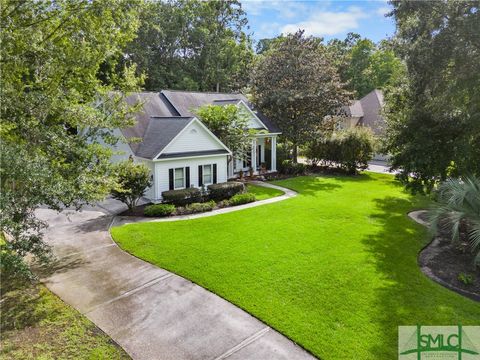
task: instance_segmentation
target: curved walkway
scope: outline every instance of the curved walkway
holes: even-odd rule
[[[39,209],[37,215],[50,224],[44,239],[50,244],[57,259],[53,267],[37,270],[44,283],[66,302],[84,314],[121,346],[135,359],[253,359],[314,359],[314,357],[285,337],[239,308],[197,285],[181,277],[143,261],[121,250],[112,239],[108,230],[115,214],[125,210],[124,206],[113,200],[108,200],[93,208],[78,212],[66,210],[61,213],[46,209]],[[258,205],[278,201],[295,195],[289,192],[282,196],[256,203]]]
[[[462,295],[477,301],[480,301],[480,296],[477,294],[458,287],[452,284],[445,281],[436,275],[433,270],[429,266],[429,262],[439,251],[438,244],[439,246],[439,241],[438,237],[434,237],[432,241],[425,246],[418,254],[418,261],[421,271],[429,278],[450,290],[454,291]],[[426,213],[426,210],[416,210],[418,211],[413,211],[408,214],[409,217],[418,223],[424,226],[428,227],[429,223],[421,218],[422,214]]]
[[[217,209],[212,211],[194,214],[167,217],[163,218],[151,218],[127,216],[116,216],[112,222],[112,226],[119,226],[127,224],[142,222],[165,222],[194,219],[213,216],[259,206],[285,200],[296,196],[298,192],[283,187],[259,181],[249,181],[249,183],[260,186],[276,189],[284,192],[284,195],[279,196],[241,205]]]

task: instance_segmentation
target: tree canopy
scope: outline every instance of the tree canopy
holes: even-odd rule
[[[467,1],[463,2],[441,1],[427,3],[411,1],[393,1],[393,16],[397,24],[396,49],[406,63],[407,71],[388,90],[386,95],[387,103],[386,115],[388,124],[386,150],[392,154],[392,166],[400,171],[399,177],[414,191],[429,191],[440,180],[452,175],[480,174],[480,11],[478,1]]]
[[[303,30],[296,33],[288,35],[281,41],[276,42],[271,49],[258,59],[253,75],[252,84],[252,91],[255,103],[263,113],[276,123],[282,131],[282,135],[292,144],[294,161],[296,161],[298,145],[304,144],[324,120],[326,116],[336,114],[342,106],[348,102],[348,94],[343,88],[332,59],[320,39],[312,37],[305,37]]]
[[[138,71],[146,75],[145,88],[154,92],[164,88],[173,89],[211,91],[223,91],[238,90],[247,84],[249,69],[253,59],[253,52],[250,38],[245,31],[247,19],[239,1],[218,0],[220,1],[180,0],[176,1],[147,1],[141,8],[138,37],[128,45],[126,60],[138,64]]]
[[[123,94],[137,87],[138,79],[133,76],[134,68],[126,66],[118,72],[113,70],[125,44],[133,39],[138,26],[137,1],[121,1],[107,0],[99,2],[65,0],[50,2],[32,1],[2,1],[1,21],[2,25],[0,51],[2,62],[0,99],[1,109],[0,151],[2,155],[0,168],[1,184],[0,192],[1,228],[7,235],[10,241],[2,245],[2,256],[7,253],[20,258],[30,254],[42,257],[47,249],[41,239],[41,229],[45,225],[36,219],[33,211],[41,205],[46,205],[54,209],[60,209],[64,206],[76,206],[101,199],[109,192],[112,182],[109,175],[111,152],[102,145],[117,142],[112,129],[125,127],[131,124],[130,111],[123,99]]]

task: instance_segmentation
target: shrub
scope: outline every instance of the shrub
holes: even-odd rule
[[[155,205],[150,205],[144,208],[144,215],[150,217],[156,217],[167,216],[173,214],[175,210],[175,206],[170,204],[153,204]]]
[[[173,204],[177,206],[183,206],[192,203],[201,201],[202,195],[200,189],[194,188],[187,188],[185,189],[175,190],[171,190],[162,192],[162,197],[164,202],[167,203]]]
[[[363,127],[354,127],[339,131],[326,138],[310,142],[306,149],[305,154],[308,158],[314,164],[322,163],[326,166],[338,166],[349,173],[354,173],[358,170],[363,170],[368,167],[368,163],[373,157],[375,149],[375,140],[373,134],[370,129]]]
[[[189,213],[199,213],[204,212],[211,211],[215,208],[216,204],[216,202],[212,200],[210,200],[210,201],[202,203],[194,203],[187,205],[185,209]]]
[[[135,163],[131,160],[116,163],[113,167],[116,184],[111,193],[114,198],[126,204],[129,209],[133,209],[136,205],[139,199],[144,195],[145,191],[151,184],[150,178],[151,177],[149,168],[142,164]]]
[[[244,184],[240,182],[226,182],[224,183],[213,184],[208,186],[209,194],[209,198],[215,201],[219,201],[227,199],[239,193],[244,192],[245,188]]]
[[[244,194],[239,194],[235,195],[229,199],[229,204],[230,206],[234,206],[249,203],[254,202],[256,199],[255,195],[251,193],[242,193]]]
[[[459,273],[458,277],[457,277],[459,281],[466,285],[472,285],[474,281],[474,277],[470,274],[468,274],[461,272],[463,273]]]
[[[301,163],[295,163],[291,160],[283,160],[281,164],[279,170],[280,173],[287,175],[304,175],[306,171],[307,168],[305,164]]]

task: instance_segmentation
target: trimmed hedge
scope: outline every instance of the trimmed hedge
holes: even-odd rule
[[[295,163],[291,160],[283,160],[280,166],[279,171],[281,174],[290,175],[304,175],[306,171],[307,167],[305,164],[301,163]]]
[[[215,208],[216,204],[215,201],[211,200],[210,201],[203,203],[193,203],[186,206],[185,208],[188,213],[199,213],[204,212],[211,211]]]
[[[175,210],[175,206],[170,204],[153,204],[155,205],[150,205],[144,208],[144,215],[148,217],[165,216],[172,215]]]
[[[227,199],[237,194],[245,191],[245,187],[243,183],[237,182],[231,181],[233,182],[228,182],[208,185],[209,194],[209,198],[215,201],[219,201]]]
[[[229,204],[230,206],[234,206],[243,204],[250,203],[256,201],[256,198],[254,194],[250,193],[242,193],[244,194],[239,194],[235,195],[229,199]]]
[[[191,203],[200,202],[202,199],[202,195],[200,189],[194,188],[185,188],[187,189],[175,190],[171,190],[162,192],[162,197],[164,202],[167,203],[173,204],[177,206],[184,206]]]

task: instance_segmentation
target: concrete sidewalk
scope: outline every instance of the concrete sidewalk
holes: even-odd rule
[[[239,308],[197,285],[181,277],[152,265],[126,253],[113,242],[108,231],[113,215],[124,209],[117,201],[109,200],[94,208],[79,212],[67,210],[59,214],[47,209],[39,209],[37,215],[51,224],[45,237],[58,259],[50,269],[38,269],[43,282],[57,295],[84,314],[128,352],[135,359],[263,359],[314,359],[314,357],[285,337]]]

